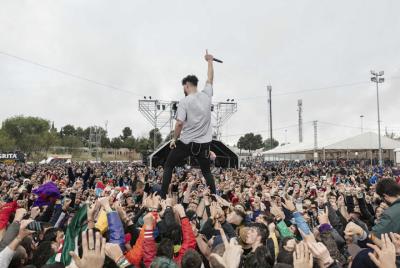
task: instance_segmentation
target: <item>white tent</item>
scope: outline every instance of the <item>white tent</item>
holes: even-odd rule
[[[314,151],[324,154],[328,152],[332,154],[332,158],[347,156],[348,159],[351,153],[358,158],[359,152],[363,152],[362,158],[373,158],[373,154],[377,152],[378,148],[378,134],[371,132],[367,132],[349,138],[333,141],[318,141],[316,149],[313,143],[304,143],[290,144],[282,146],[279,146],[271,150],[263,152],[264,157],[269,160],[290,160],[312,158],[314,157],[309,155],[312,155]],[[382,149],[386,151],[387,158],[392,159],[393,150],[400,147],[400,141],[391,139],[385,136],[381,136],[381,141]]]

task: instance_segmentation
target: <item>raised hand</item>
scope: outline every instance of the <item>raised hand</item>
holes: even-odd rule
[[[32,207],[30,213],[30,218],[34,220],[40,213],[40,208],[36,206],[34,207]]]
[[[93,229],[88,229],[90,230],[86,232],[82,232],[82,246],[83,254],[81,259],[76,253],[72,251],[69,253],[78,268],[102,268],[104,263],[105,255],[105,251],[106,239],[101,237],[100,233],[96,232],[94,240],[93,233]]]
[[[243,248],[237,243],[236,239],[231,239],[225,249],[225,251],[223,255],[223,258],[226,265],[226,267],[231,267],[235,268],[239,267],[240,262],[242,254],[243,254]]]
[[[329,224],[328,211],[328,207],[326,207],[324,212],[320,213],[318,216],[319,223],[322,225],[323,224]]]
[[[27,213],[26,209],[22,208],[20,208],[16,210],[15,214],[14,221],[21,221],[26,214]]]
[[[390,239],[391,237],[392,242],[395,246],[396,250],[396,254],[400,255],[400,234],[396,233],[392,233],[391,231],[390,235]]]
[[[304,242],[300,242],[300,243],[296,245],[296,249],[293,253],[293,264],[294,268],[312,268],[313,266],[313,257],[311,253],[309,251],[307,246]]]
[[[327,248],[323,243],[319,242],[307,242],[307,244],[313,256],[317,259],[320,266],[321,267],[327,267],[333,263],[334,261],[331,257],[329,252]]]
[[[287,209],[292,212],[295,212],[296,210],[296,208],[292,200],[290,199],[288,199],[284,198],[284,201],[286,202],[282,203],[282,207],[283,206]]]
[[[105,251],[106,255],[110,258],[115,262],[117,262],[123,255],[123,253],[119,245],[117,244],[110,243],[106,243],[105,247]]]
[[[174,206],[174,210],[179,214],[180,218],[182,218],[186,216],[186,214],[184,208],[181,204],[178,204]]]
[[[213,60],[213,55],[209,54],[208,55],[208,51],[206,48],[205,60],[208,62]]]
[[[349,222],[346,227],[344,232],[346,236],[352,237],[353,236],[362,236],[362,235],[364,231],[360,226],[352,222]]]
[[[388,234],[382,234],[381,237],[381,244],[379,248],[377,245],[369,244],[370,243],[366,244],[373,249],[374,249],[374,254],[372,253],[368,253],[369,256],[372,261],[380,268],[395,268],[396,266],[396,250],[395,246],[390,239]]]
[[[144,223],[144,226],[148,228],[153,228],[155,219],[153,215],[150,212],[146,214],[143,219]]]

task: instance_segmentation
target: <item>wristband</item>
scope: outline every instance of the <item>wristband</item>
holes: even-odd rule
[[[117,264],[120,268],[124,268],[130,266],[130,264],[123,255],[118,259]]]

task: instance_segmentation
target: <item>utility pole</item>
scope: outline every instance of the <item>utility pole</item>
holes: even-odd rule
[[[273,147],[273,138],[272,121],[272,97],[271,99],[272,86],[270,85],[267,86],[268,95],[269,99],[268,98],[269,110],[269,119],[270,137],[270,149],[274,148]]]
[[[377,108],[378,124],[378,133],[379,153],[379,166],[382,167],[382,155],[381,136],[381,129],[380,122],[381,124],[380,117],[380,112],[379,93],[379,83],[383,83],[384,82],[384,78],[382,76],[384,75],[384,71],[374,72],[376,71],[371,70],[371,76],[372,74],[371,81],[375,83],[376,83],[377,104]]]
[[[363,132],[363,121],[364,115],[360,115],[361,127],[361,135]]]
[[[317,151],[318,147],[318,137],[317,130],[318,132],[317,126],[317,122],[319,122],[315,120],[314,122],[313,120],[314,132],[314,161],[315,163],[318,159]]]
[[[299,137],[299,143],[302,143],[303,141],[303,127],[302,110],[302,99],[299,99],[298,102],[298,121]]]

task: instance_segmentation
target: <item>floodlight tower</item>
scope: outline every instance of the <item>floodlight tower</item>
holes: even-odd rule
[[[379,90],[379,84],[384,82],[385,79],[382,76],[384,75],[384,71],[375,72],[374,70],[371,70],[371,76],[372,74],[371,81],[375,83],[376,83],[377,104],[377,108],[378,124],[378,133],[379,153],[379,166],[382,167],[382,155],[381,138],[381,134],[380,130],[381,128],[380,123],[381,123],[380,119],[380,115]]]
[[[154,99],[153,100],[151,96],[145,97],[144,95],[143,99],[139,100],[139,110],[150,123],[153,127],[153,150],[156,150],[156,138],[155,132],[157,128],[160,133],[162,129],[169,126],[169,134],[172,130],[173,126],[173,120],[175,116],[177,108],[177,103],[179,102],[173,101],[165,101]]]
[[[227,99],[226,102],[222,102],[214,103],[211,106],[211,110],[212,118],[214,119],[213,126],[214,132],[213,130],[213,135],[215,139],[221,139],[221,129],[222,127],[233,114],[237,112],[237,104],[234,99]]]

